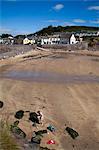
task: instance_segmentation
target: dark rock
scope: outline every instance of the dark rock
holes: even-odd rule
[[[33,143],[40,144],[41,142],[41,136],[40,135],[36,135],[36,136],[31,138],[31,142]]]
[[[23,119],[22,118],[24,115],[24,111],[22,110],[20,110],[16,112],[15,117],[15,118],[19,119]]]
[[[76,131],[69,127],[66,127],[66,130],[70,136],[74,139],[78,136],[80,135],[76,132]]]
[[[52,149],[48,149],[47,147],[40,147],[40,150],[50,150]]]
[[[47,132],[47,130],[40,130],[34,133],[37,135],[41,135],[42,137],[42,134],[46,134]]]
[[[29,121],[30,120],[35,123],[39,124],[39,121],[38,116],[35,112],[31,112],[29,117]]]
[[[2,108],[4,104],[1,100],[0,103],[0,108]]]
[[[41,140],[43,136],[43,134],[47,133],[47,130],[40,130],[36,132],[34,130],[33,135],[31,139],[31,143],[33,143],[40,144],[41,142]]]
[[[30,111],[25,111],[26,113],[30,113]]]

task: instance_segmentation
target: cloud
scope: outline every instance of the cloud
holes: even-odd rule
[[[86,23],[86,20],[78,19],[74,19],[73,22],[78,23]]]
[[[99,19],[92,21],[89,22],[95,24],[99,24]]]
[[[90,6],[89,8],[88,6],[88,10],[99,10],[99,6]]]
[[[69,26],[75,26],[75,24],[71,22],[64,22],[64,25]]]
[[[58,4],[56,5],[52,8],[56,11],[58,11],[64,8],[64,5],[62,4]]]

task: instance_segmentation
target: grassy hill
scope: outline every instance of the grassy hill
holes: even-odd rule
[[[35,34],[40,35],[48,35],[46,34],[50,35],[56,32],[89,32],[98,31],[99,29],[99,27],[95,27],[81,26],[65,26],[67,27],[59,26],[55,27],[51,26],[47,26],[49,27],[44,28],[41,30],[35,33]],[[32,35],[31,33],[30,35]]]

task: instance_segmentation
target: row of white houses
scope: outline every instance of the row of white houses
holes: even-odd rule
[[[11,36],[7,37],[9,38],[0,38],[0,44],[9,44],[13,45],[14,41],[14,38]]]
[[[35,37],[29,38],[26,37],[23,41],[23,44],[27,44],[31,43],[29,44],[34,44],[38,42],[40,43],[38,44],[44,45],[49,44],[53,45],[54,44],[75,44],[79,42],[82,42],[84,36],[99,36],[99,30],[98,32],[84,33],[77,33],[73,34],[68,32],[64,33],[64,32],[62,33],[58,32],[52,35],[42,36],[38,37],[38,39],[35,39]]]
[[[58,32],[60,33],[56,33],[52,35],[42,36],[33,36],[29,37],[29,36],[23,39],[23,43],[24,45],[28,45],[31,44],[31,45],[35,44],[46,45],[51,44],[49,45],[60,44],[75,44],[79,42],[82,42],[83,38],[83,36],[89,36],[83,33],[78,33],[80,34],[74,33],[76,34],[68,33],[62,33]],[[3,44],[12,44],[10,45],[14,44],[14,39],[15,41],[14,37],[9,36],[8,38],[0,38],[0,43]],[[99,32],[95,33],[94,32],[95,36],[99,36]]]
[[[82,38],[77,39],[74,34],[68,34],[64,33],[60,35],[59,34],[57,35],[43,36],[39,37],[39,41],[38,39],[39,43],[39,44],[44,45],[49,44],[53,45],[54,44],[75,44],[82,41]],[[27,37],[23,40],[23,44],[27,44],[25,45],[30,44],[35,44],[36,42],[35,37],[34,39],[30,38],[27,38]]]
[[[93,32],[89,33],[91,32],[87,33],[89,32],[85,33],[84,32],[82,33],[77,33],[74,35],[81,37],[86,36],[90,36],[88,37],[93,36],[99,36],[99,31],[97,32]]]
[[[79,41],[77,41],[75,36],[74,35],[73,33],[72,36],[71,34],[69,38],[68,36],[66,37],[61,37],[63,36],[56,37],[58,36],[54,37],[56,36],[52,37],[54,36],[50,37],[52,36],[42,38],[41,41],[41,45],[48,44],[52,44],[50,45],[55,44],[75,44]]]

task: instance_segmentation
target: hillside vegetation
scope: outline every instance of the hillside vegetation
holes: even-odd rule
[[[36,35],[41,36],[46,35],[50,35],[57,32],[77,32],[77,33],[81,32],[79,33],[84,32],[92,32],[99,31],[99,27],[95,27],[83,26],[54,26],[50,25],[50,26],[44,28],[34,33],[29,34],[26,36],[29,36],[27,37]],[[16,34],[15,39],[20,39],[20,40],[25,38],[26,37],[25,33],[24,35],[17,35]],[[8,37],[13,35],[10,34],[2,34],[0,37],[3,38],[8,38]]]
[[[99,29],[99,27],[95,27],[81,26],[65,26],[67,27],[62,26],[52,27],[54,26],[49,26],[45,28],[44,28],[41,30],[35,33],[35,34],[40,35],[46,35],[46,34],[50,35],[56,32],[85,32],[85,31],[89,32],[92,31],[90,32],[94,31],[98,31]],[[31,33],[30,35],[32,35]]]

